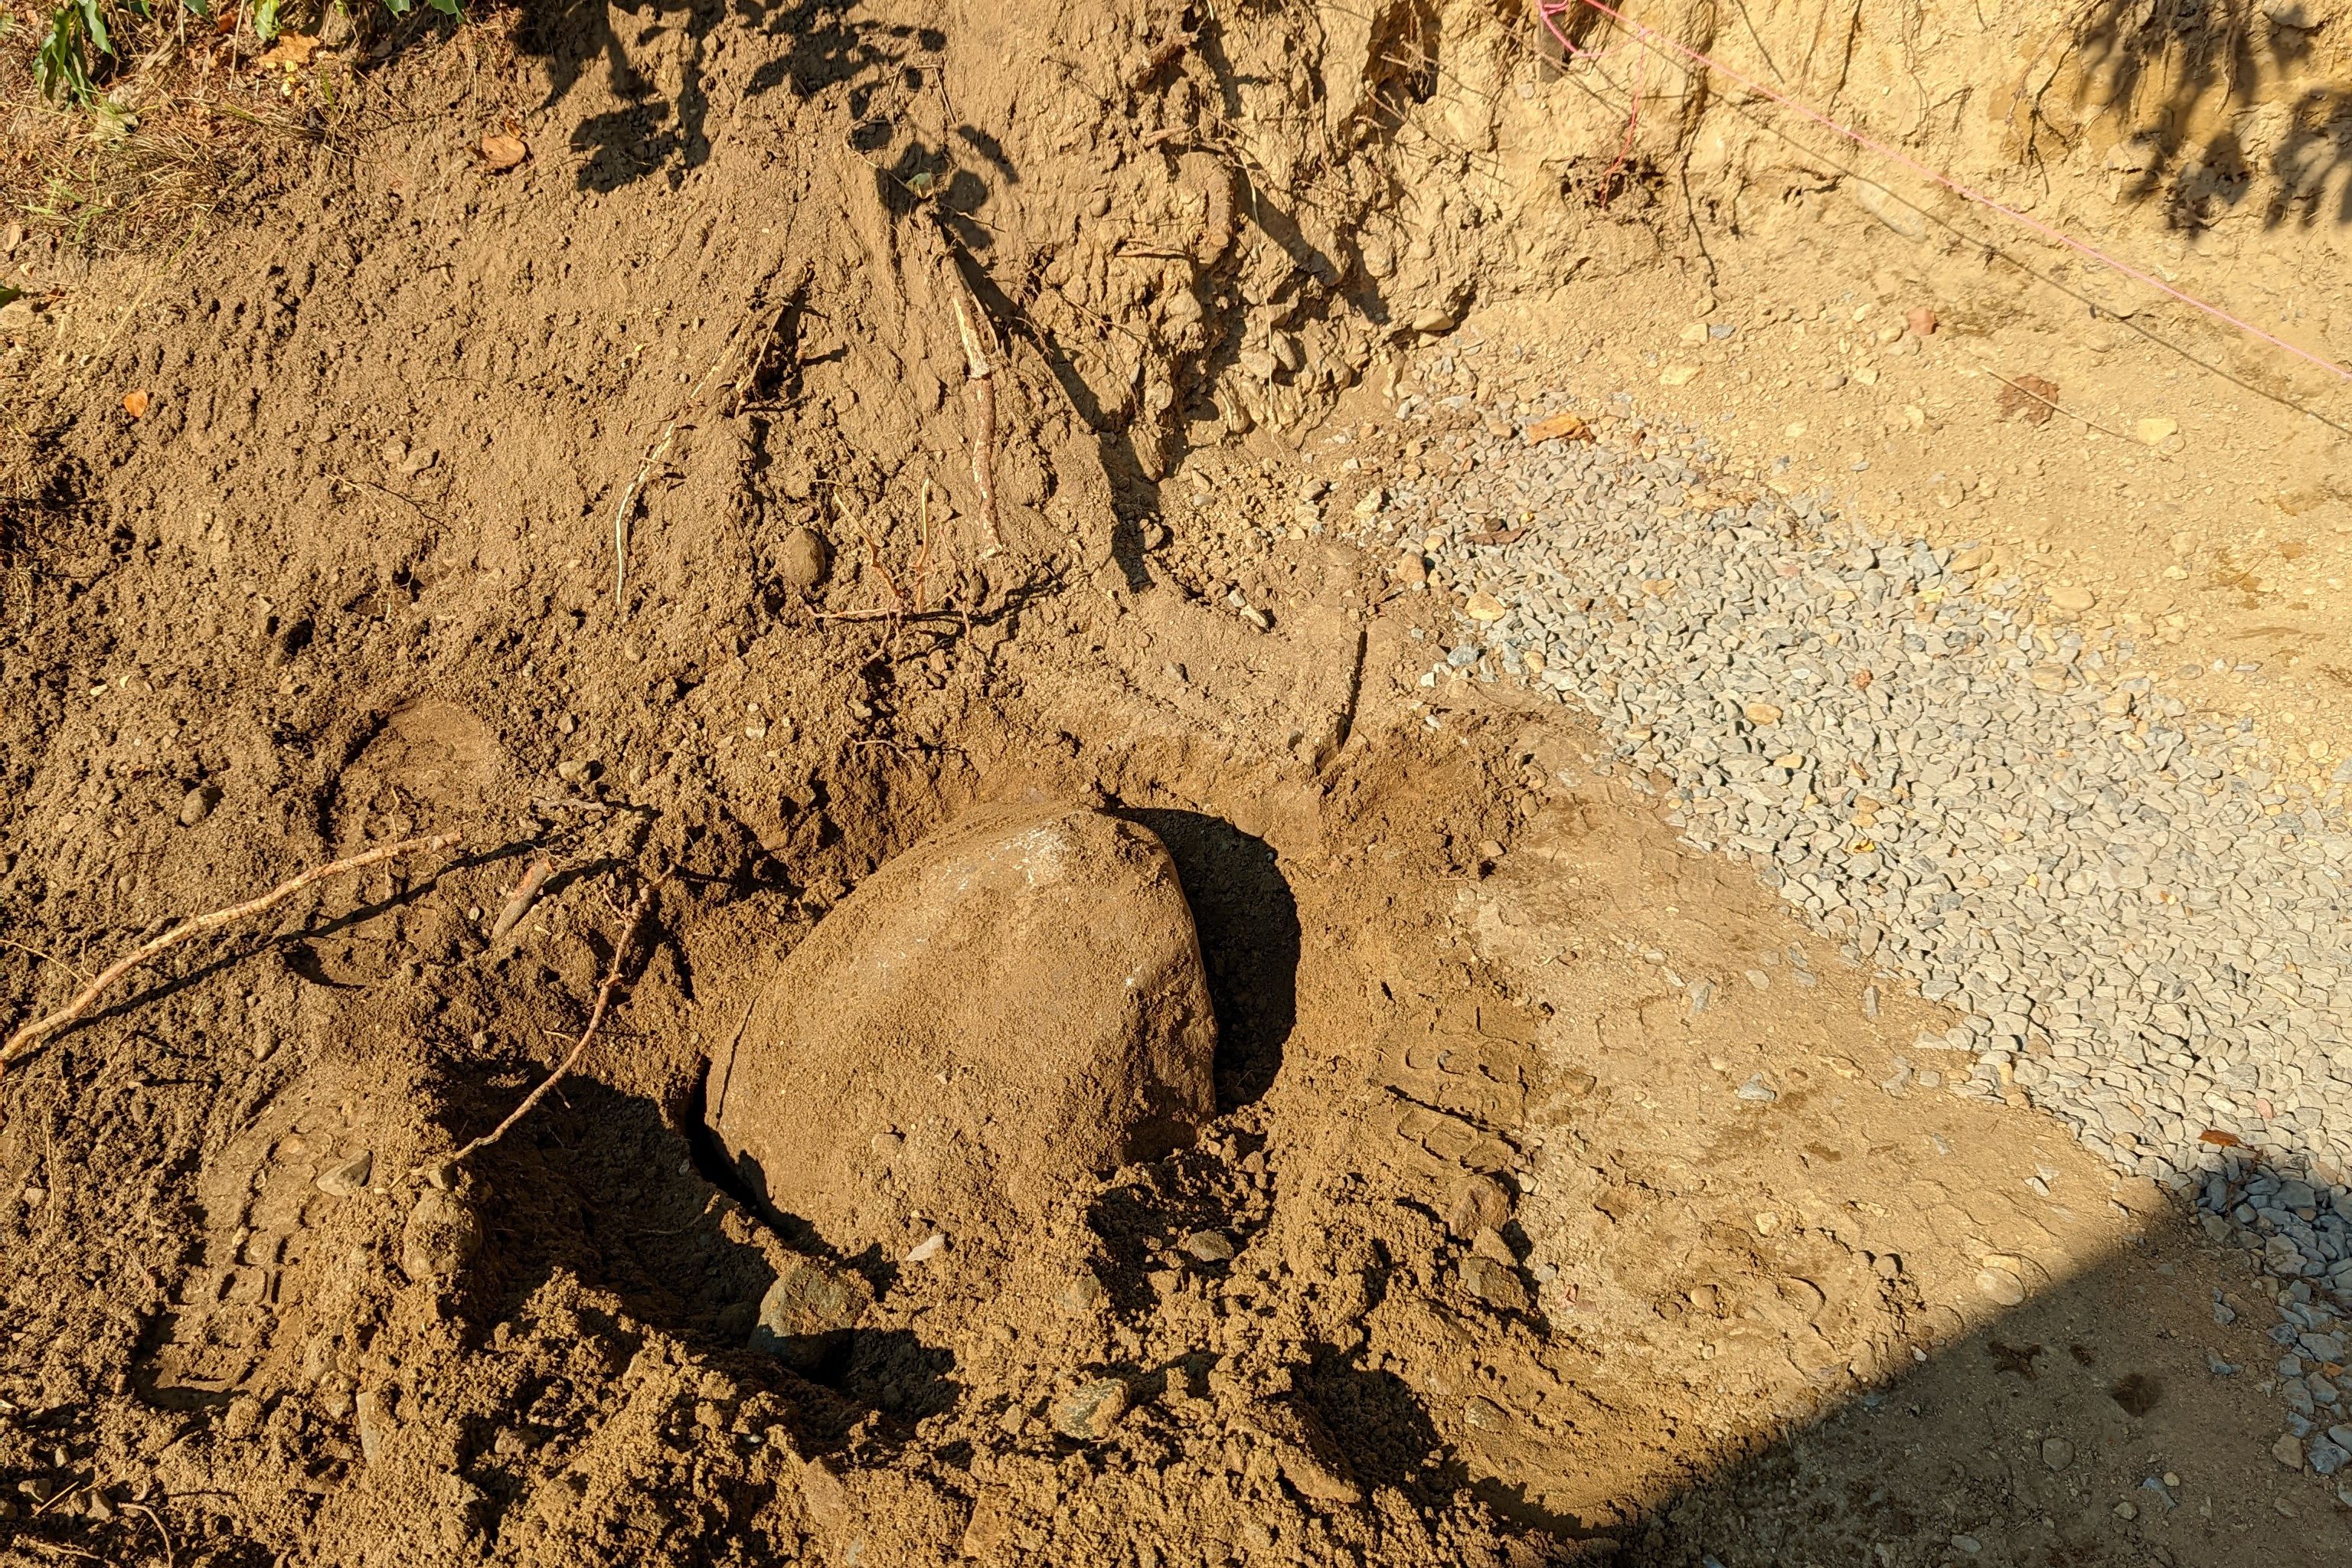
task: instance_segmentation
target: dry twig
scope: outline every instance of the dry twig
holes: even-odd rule
[[[415,853],[446,848],[459,842],[460,835],[447,833],[402,840],[309,869],[255,900],[177,922],[103,970],[63,1008],[22,1026],[0,1049],[0,1070],[34,1049],[43,1039],[88,1016],[105,990],[129,972],[187,939],[264,913],[319,881]]]
[[[162,1541],[166,1568],[175,1568],[175,1555],[172,1539],[159,1510],[139,1502],[124,1500],[115,1505],[127,1511],[144,1516],[155,1528]]]
[[[625,616],[626,608],[624,595],[629,522],[644,486],[655,469],[667,458],[678,431],[721,369],[732,360],[737,344],[743,340],[742,327],[740,323],[718,355],[690,390],[688,398],[664,427],[635,474],[625,488],[614,512],[613,526],[615,554],[615,607]]]
[[[968,369],[967,395],[974,412],[974,428],[971,438],[971,468],[979,501],[983,560],[1002,550],[992,464],[997,436],[997,407],[992,372],[974,323],[973,309],[960,278],[950,279],[951,300]]]
[[[530,911],[555,869],[552,860],[544,855],[534,859],[503,905],[488,935],[488,944],[494,949],[511,933]]]
[[[549,1076],[488,1133],[470,1142],[448,1158],[447,1164],[454,1165],[478,1151],[498,1142],[532,1109],[569,1073],[593,1041],[621,984],[635,934],[649,902],[654,885],[643,885],[628,909],[616,940],[610,965],[597,991],[586,1026],[570,1051]]]

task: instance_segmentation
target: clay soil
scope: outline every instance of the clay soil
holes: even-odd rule
[[[1412,112],[1330,108],[1448,90],[1406,68],[1463,11],[1388,7],[1370,27],[1126,6],[1079,16],[752,6],[530,11],[354,49],[337,133],[163,243],[96,251],[40,225],[9,230],[0,591],[0,992],[13,1027],[175,917],[232,904],[320,862],[435,833],[459,840],[339,879],[137,973],[0,1080],[0,1561],[194,1563],[1759,1563],[2321,1564],[2352,1554],[2352,1510],[2275,1459],[2258,1281],[2147,1184],[2122,1180],[2028,1109],[1880,1088],[1937,1009],[1844,962],[1739,868],[1685,848],[1582,717],[1495,686],[1430,710],[1414,682],[1458,601],[1407,588],[1339,525],[1381,473],[1436,462],[1395,398],[1563,384],[1715,422],[1758,476],[1781,457],[1859,487],[1847,446],[1870,442],[1878,505],[1966,481],[1908,525],[2084,584],[2214,674],[2208,700],[2281,726],[2323,772],[2346,744],[2321,572],[2346,545],[2287,386],[2184,434],[2270,454],[2263,534],[2138,447],[2028,433],[1929,363],[1822,392],[1814,338],[1769,328],[2000,296],[1987,331],[2021,374],[2070,353],[2033,297],[1906,259],[1869,212],[1717,232],[1703,258],[1658,191],[1617,203],[1611,139],[1575,148],[1546,189],[1566,217],[1478,254],[1531,285],[1483,310],[1448,282],[1480,224],[1413,239]],[[1219,1025],[1215,1119],[1197,1144],[1066,1194],[1034,1227],[846,1258],[875,1304],[821,1357],[751,1348],[761,1292],[818,1243],[737,1184],[702,1129],[706,1076],[781,958],[879,864],[982,802],[1097,804],[1164,840],[1195,916]],[[2066,402],[2105,420],[2154,415],[2136,341],[2065,363]],[[576,1069],[498,1142],[448,1166],[541,1082],[584,1027],[618,942],[625,987]],[[1235,152],[1292,92],[1315,110],[1276,171]],[[996,412],[983,489],[961,310],[990,368]],[[2315,599],[2283,605],[2247,561],[2284,540]],[[2166,518],[2101,533],[2084,510],[2131,485]],[[1125,1410],[1074,1423],[1068,1396],[1110,1378]],[[1305,481],[1336,482],[1324,527],[1291,526]],[[499,916],[539,859],[554,874],[511,931]],[[1685,326],[1748,310],[1736,352]],[[2248,646],[2305,663],[2250,686]]]

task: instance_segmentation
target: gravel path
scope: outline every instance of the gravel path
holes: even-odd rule
[[[1472,595],[1453,642],[1422,683],[1520,679],[1591,710],[1629,761],[1664,781],[1674,821],[1696,847],[1741,856],[1853,958],[1905,978],[1964,1016],[1948,1037],[1925,1037],[1883,1087],[1889,1092],[2021,1093],[2124,1171],[2154,1178],[2191,1200],[2215,1239],[2249,1248],[2277,1291],[2276,1378],[2290,1412],[2278,1457],[2352,1483],[2352,1394],[2338,1394],[2352,1291],[2352,958],[2345,920],[2347,835],[2337,788],[2320,800],[2278,780],[2252,723],[2208,724],[2069,629],[2041,595],[1979,568],[1989,554],[1859,533],[1813,500],[1723,502],[1705,437],[1656,426],[1639,453],[1591,442],[1524,440],[1525,423],[1575,405],[1565,399],[1480,414],[1480,426],[1433,442],[1439,457],[1470,458],[1468,473],[1398,488],[1364,531],[1425,552],[1433,577]]]

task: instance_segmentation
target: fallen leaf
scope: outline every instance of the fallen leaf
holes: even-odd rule
[[[493,172],[505,172],[521,164],[529,155],[528,146],[520,137],[504,133],[491,133],[483,138],[479,146],[479,154],[486,166]]]
[[[320,45],[320,37],[289,32],[280,34],[274,46],[258,58],[257,63],[266,66],[279,66],[294,68],[307,65]]]
[[[1583,418],[1572,413],[1562,413],[1530,425],[1525,434],[1525,439],[1531,445],[1556,438],[1576,441],[1588,441],[1593,438],[1590,426]]]
[[[1929,307],[1920,306],[1914,308],[1906,313],[1906,321],[1907,328],[1914,335],[1924,338],[1933,335],[1940,325],[1936,312]]]
[[[152,405],[152,395],[147,390],[140,389],[129,393],[122,398],[121,405],[125,411],[133,418],[143,417]]]
[[[1515,542],[1525,534],[1526,529],[1515,527],[1484,531],[1467,536],[1466,542],[1476,545],[1506,545]]]
[[[2242,1140],[2233,1133],[2215,1129],[2206,1129],[2199,1134],[2199,1141],[2210,1145],[2225,1148],[2242,1147]]]
[[[2021,415],[2030,423],[2038,426],[2046,425],[2055,413],[2061,388],[2053,382],[2035,375],[2021,375],[2013,382],[2004,382],[1996,400],[2000,417]]]

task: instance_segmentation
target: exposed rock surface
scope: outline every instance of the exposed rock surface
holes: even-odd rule
[[[881,868],[830,914],[777,969],[737,1043],[713,1067],[709,1121],[755,1191],[847,1251],[878,1244],[896,1256],[935,1228],[982,1237],[1033,1218],[1083,1177],[1178,1147],[1212,1111],[1214,1022],[1192,917],[1166,850],[1149,830],[1092,810],[1060,805],[988,809]]]

